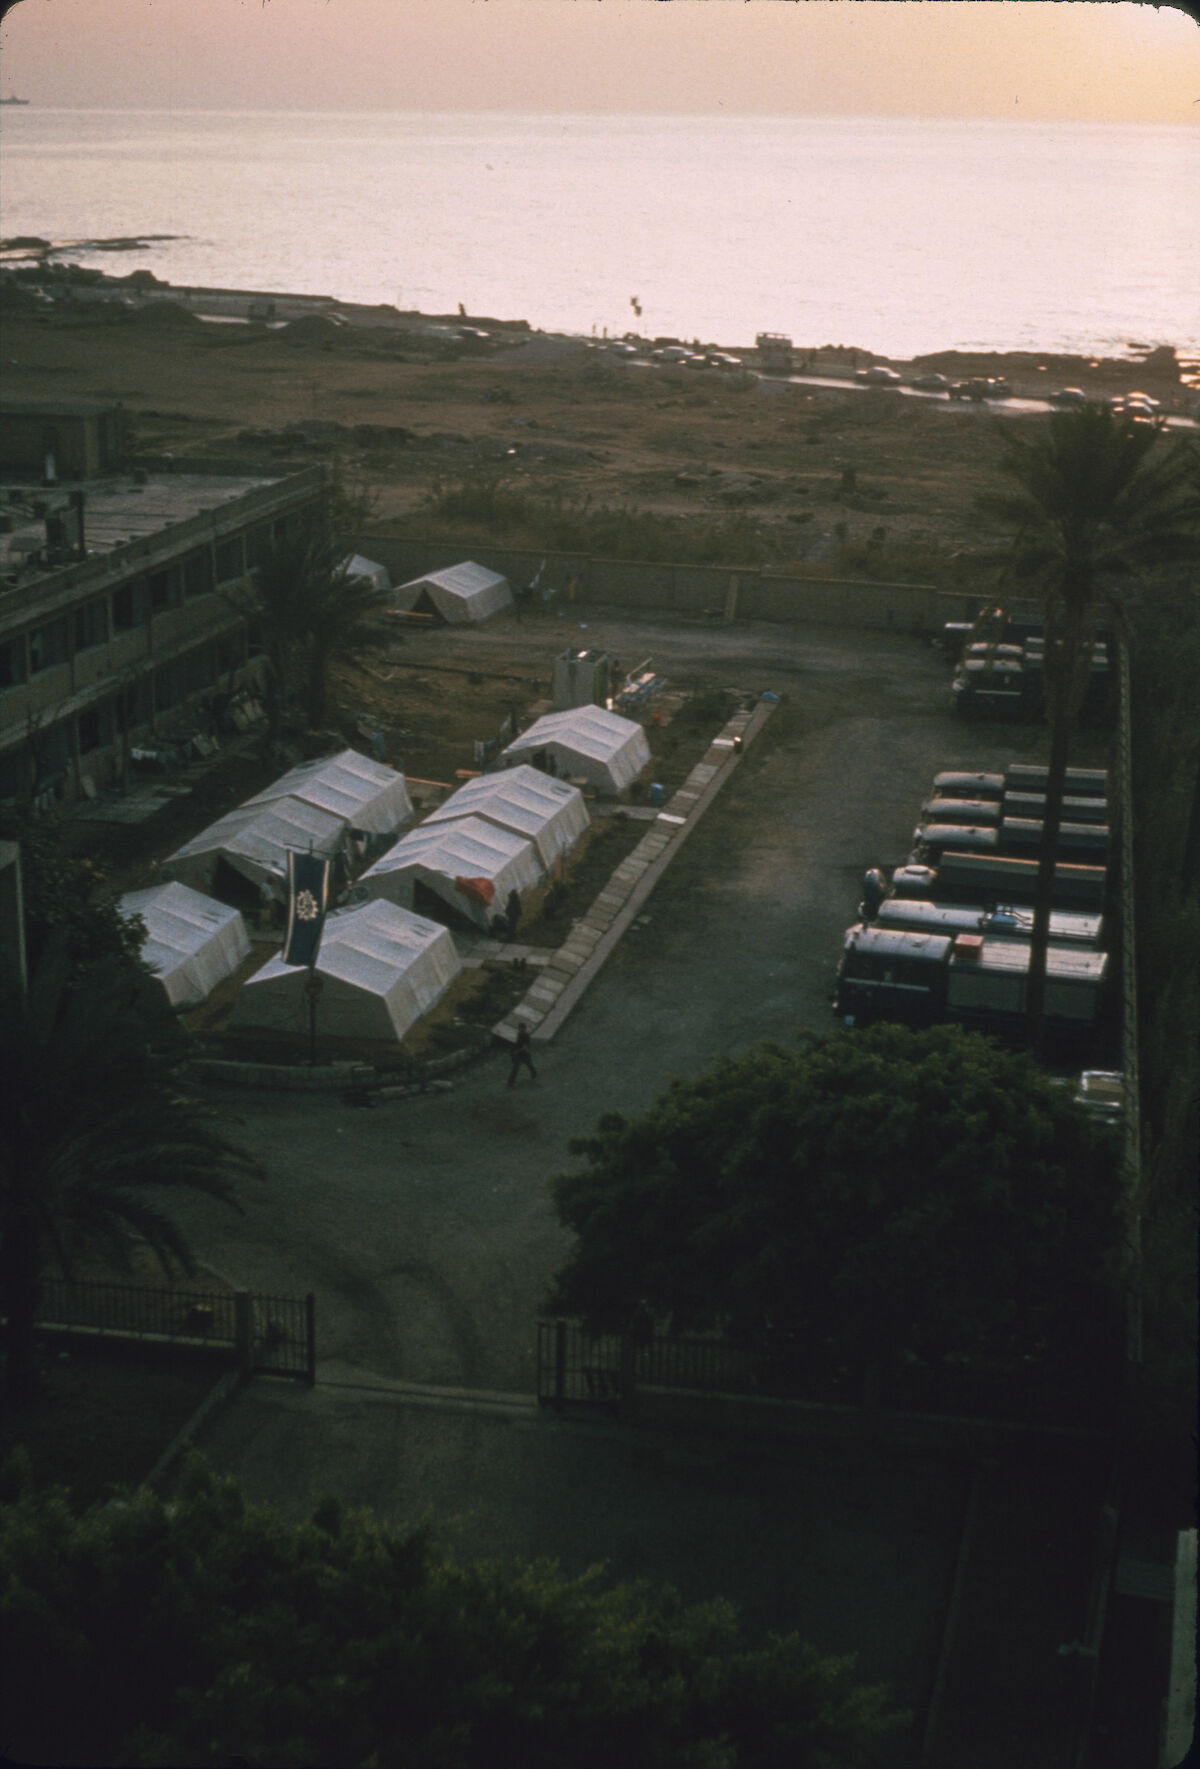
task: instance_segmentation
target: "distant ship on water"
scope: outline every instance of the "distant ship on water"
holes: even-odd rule
[[[0,98],[0,105],[18,105],[23,106],[29,104],[30,100],[15,96],[8,96],[10,97]]]

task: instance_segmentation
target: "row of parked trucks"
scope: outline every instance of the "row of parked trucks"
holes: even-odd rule
[[[950,688],[955,712],[965,716],[1028,718],[1039,716],[1045,703],[1045,641],[1041,621],[994,606],[982,608],[974,621],[946,622],[939,642],[957,659]],[[1110,634],[1101,631],[1093,639],[1081,709],[1085,715],[1099,717],[1107,711],[1111,695]]]
[[[948,772],[937,775],[916,829],[910,858],[887,878],[878,868],[866,873],[859,920],[845,932],[834,1009],[849,1026],[890,1019],[918,1027],[948,1022],[998,1035],[1019,1035],[1024,1020],[1047,769],[1013,762],[1001,773]],[[1102,1011],[1109,967],[1104,915],[1109,847],[1107,771],[1073,768],[1066,781],[1068,805],[1060,831],[1047,961],[1045,1013],[1048,1032],[1073,1043],[1088,1042]]]

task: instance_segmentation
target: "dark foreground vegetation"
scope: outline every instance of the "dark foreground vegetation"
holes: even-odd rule
[[[32,1491],[19,1464],[9,1465],[0,1523],[6,1746],[17,1759],[75,1764],[368,1766],[372,1769],[595,1769],[692,1766],[696,1769],[870,1769],[907,1718],[890,1710],[885,1690],[854,1683],[852,1660],[826,1658],[793,1635],[749,1643],[728,1603],[686,1605],[671,1591],[605,1581],[599,1572],[568,1580],[552,1564],[454,1564],[426,1533],[394,1534],[365,1513],[345,1514],[329,1499],[299,1526],[244,1500],[237,1486],[194,1463],[171,1504],[144,1490],[78,1515],[60,1493]]]

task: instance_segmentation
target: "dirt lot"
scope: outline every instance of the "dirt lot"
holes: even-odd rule
[[[579,341],[497,326],[468,346],[393,315],[346,308],[338,325],[316,314],[270,332],[265,326],[206,323],[179,305],[157,303],[138,309],[69,304],[47,317],[23,308],[9,286],[0,329],[6,397],[84,396],[124,401],[139,449],[185,457],[236,458],[265,472],[331,458],[376,490],[380,519],[411,518],[420,533],[432,529],[426,503],[436,487],[484,477],[519,496],[680,516],[698,524],[745,514],[765,537],[772,557],[820,563],[868,542],[892,555],[891,570],[952,566],[951,556],[980,541],[971,498],[990,481],[998,451],[993,408],[929,401],[850,383],[852,352],[821,352],[805,385],[706,370],[636,366]],[[1049,356],[979,357],[949,354],[921,361],[954,377],[1006,373],[1016,393],[1035,395],[1068,382],[1101,395],[1140,388],[1177,410],[1194,401],[1169,368]]]

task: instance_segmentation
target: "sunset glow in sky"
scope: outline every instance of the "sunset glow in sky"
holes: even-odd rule
[[[20,0],[4,21],[0,43],[0,87],[45,107],[410,111],[496,110],[929,117],[1200,123],[1200,28],[1179,10],[1131,4],[927,0],[925,4],[854,3],[844,0],[458,0]]]

